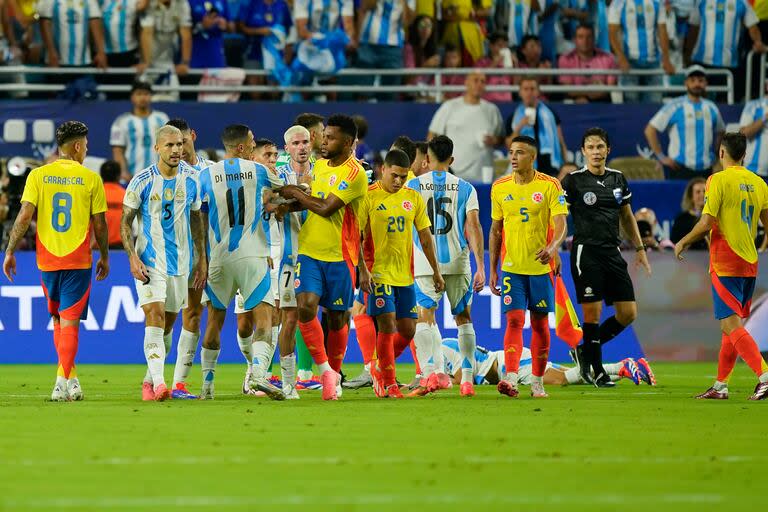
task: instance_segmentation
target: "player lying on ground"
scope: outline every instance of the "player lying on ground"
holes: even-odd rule
[[[506,375],[504,350],[492,351],[478,345],[475,352],[476,365],[473,371],[475,385],[497,385]],[[642,381],[649,385],[655,385],[656,381],[653,372],[645,358],[635,360],[631,358],[626,358],[619,362],[604,365],[605,370],[613,382],[623,378],[628,379],[638,384]],[[543,377],[543,384],[548,385],[561,385],[588,384],[580,375],[579,366],[568,367],[548,362]],[[461,380],[462,372],[462,357],[457,338],[445,338],[442,344],[442,350],[445,361],[445,371],[453,376],[453,381],[458,384]],[[533,380],[531,351],[527,347],[523,347],[518,374],[518,384],[530,386]]]

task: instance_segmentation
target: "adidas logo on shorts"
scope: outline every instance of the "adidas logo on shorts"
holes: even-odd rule
[[[536,307],[541,308],[546,308],[547,306],[547,304],[545,300],[541,300],[537,305]]]
[[[334,303],[334,305],[343,306],[344,304],[344,302],[342,298],[338,298]]]

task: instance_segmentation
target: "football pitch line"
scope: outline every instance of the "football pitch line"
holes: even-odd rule
[[[406,494],[367,494],[338,496],[292,494],[288,495],[230,496],[168,496],[142,497],[130,496],[95,498],[3,499],[0,504],[12,510],[21,509],[68,509],[85,508],[108,509],[131,509],[155,507],[192,508],[197,507],[296,506],[302,505],[347,506],[414,504],[427,505],[500,505],[566,505],[576,503],[582,506],[621,505],[641,499],[645,505],[654,504],[662,505],[679,504],[716,504],[726,502],[726,497],[721,494],[678,493],[638,495],[634,497],[623,494],[553,494],[529,495],[515,492],[508,494],[457,494],[445,493],[429,495],[420,493]]]

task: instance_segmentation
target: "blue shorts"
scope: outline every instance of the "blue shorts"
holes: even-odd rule
[[[297,295],[303,293],[311,293],[320,297],[320,306],[330,310],[345,311],[352,307],[354,296],[354,289],[355,273],[354,268],[345,261],[333,262],[320,261],[305,255],[299,254],[297,260],[295,271],[294,287]]]
[[[395,286],[380,284],[374,284],[373,293],[368,297],[367,310],[367,314],[372,317],[387,313],[396,313],[396,318],[409,318],[416,319],[418,316],[416,305],[416,296],[414,284],[407,286]]]
[[[755,289],[756,277],[724,277],[718,276],[714,273],[711,273],[714,308],[715,319],[721,320],[729,317],[735,314],[742,318],[747,318],[750,313],[752,297]]]
[[[66,320],[87,320],[88,305],[91,283],[91,269],[80,269],[76,270],[42,271],[42,286],[48,302],[48,309],[50,314]]]
[[[355,302],[359,303],[367,307],[369,294],[365,293],[362,289],[359,289],[355,299]]]
[[[548,313],[554,311],[555,302],[553,282],[549,274],[535,275],[527,275],[502,272],[501,288],[502,292],[502,311],[505,313],[511,310],[528,310],[539,313]]]

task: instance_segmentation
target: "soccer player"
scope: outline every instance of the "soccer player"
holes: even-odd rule
[[[700,220],[688,234],[675,245],[675,255],[682,260],[683,253],[691,244],[710,233],[710,272],[712,283],[715,317],[719,320],[722,333],[717,379],[712,387],[695,398],[702,399],[728,399],[727,383],[739,355],[758,376],[759,381],[749,400],[764,400],[768,395],[768,367],[751,335],[742,325],[742,320],[749,316],[758,268],[758,257],[754,242],[758,221],[768,226],[768,187],[762,179],[743,167],[747,144],[746,137],[740,133],[725,133],[719,148],[719,156],[725,170],[708,178],[705,204]]]
[[[183,136],[177,127],[163,125],[155,134],[158,163],[136,174],[129,183],[125,197],[121,225],[121,236],[124,248],[129,258],[131,273],[134,278],[140,305],[145,314],[146,322],[144,341],[144,351],[148,366],[142,387],[142,399],[163,401],[171,397],[163,375],[165,359],[171,347],[173,325],[180,310],[187,306],[189,275],[193,276],[193,287],[200,289],[205,283],[207,268],[206,258],[200,258],[193,264],[194,251],[203,255],[205,237],[197,172],[182,161]],[[134,246],[131,227],[136,216],[139,221],[139,235]]]
[[[415,332],[417,313],[412,263],[413,259],[413,232],[417,233],[423,253],[433,270],[432,279],[435,293],[441,293],[446,285],[440,273],[429,227],[431,223],[426,213],[426,205],[419,192],[403,186],[410,171],[410,161],[405,152],[395,149],[389,151],[385,158],[381,180],[369,187],[362,211],[362,220],[365,225],[364,245],[370,245],[373,258],[370,274],[372,281],[361,281],[360,286],[368,295],[367,314],[376,320],[378,328],[376,343],[377,368],[371,367],[376,395],[380,397],[403,398],[396,380],[395,361],[395,345],[399,347],[400,352],[409,345]]]
[[[242,388],[243,393],[258,396],[264,396],[250,386],[251,382],[266,379],[271,380],[272,361],[278,340],[279,322],[278,269],[275,262],[280,260],[281,233],[275,216],[263,208],[260,219],[264,226],[265,235],[270,249],[268,260],[270,271],[270,288],[261,301],[265,304],[249,311],[244,308],[245,297],[239,292],[236,296],[235,311],[237,317],[239,346],[247,362],[247,369]],[[278,155],[276,144],[269,139],[261,138],[254,140],[254,149],[251,159],[267,168],[273,178],[277,178],[275,167]],[[257,333],[254,339],[254,325],[256,331],[270,333],[267,337]]]
[[[493,294],[504,297],[502,309],[507,319],[504,341],[505,363],[508,372],[504,380],[500,381],[497,388],[500,393],[514,398],[518,396],[519,370],[523,344],[522,332],[525,319],[525,309],[529,310],[532,331],[531,350],[533,355],[531,393],[534,398],[544,398],[548,396],[542,384],[548,358],[550,339],[548,313],[554,311],[554,286],[550,274],[550,260],[558,261],[558,248],[566,232],[567,206],[558,180],[534,170],[537,152],[535,139],[525,136],[512,138],[509,156],[513,173],[498,180],[492,185],[491,194],[492,221],[489,244],[490,256],[490,287]],[[502,274],[500,280],[497,268],[500,260]]]
[[[321,373],[323,400],[334,400],[338,398],[341,365],[347,347],[348,325],[345,316],[352,303],[354,291],[354,268],[358,263],[360,248],[360,210],[367,191],[368,184],[364,169],[354,157],[352,150],[356,136],[356,127],[352,118],[344,115],[333,115],[328,120],[322,144],[323,159],[316,162],[313,174],[312,192],[310,196],[297,186],[287,185],[280,190],[283,197],[298,200],[295,209],[303,208],[309,210],[299,235],[295,285],[297,296],[299,328],[310,352]],[[325,348],[322,326],[317,317],[318,306],[323,306],[328,311],[328,352]],[[367,269],[360,265],[360,282],[366,281]]]
[[[282,329],[279,336],[281,375],[283,380],[283,392],[287,399],[299,399],[296,389],[297,378],[296,367],[296,349],[303,351],[299,358],[299,369],[310,372],[308,376],[302,375],[304,379],[311,378],[312,359],[302,340],[296,340],[301,335],[297,328],[298,316],[294,284],[296,263],[298,254],[298,238],[302,223],[306,216],[306,212],[289,212],[285,209],[278,209],[277,216],[282,218],[282,241],[280,258],[276,261],[279,271],[278,290]],[[278,175],[284,184],[310,187],[313,165],[309,160],[310,142],[310,132],[302,126],[294,125],[284,133],[285,149],[290,156],[289,162],[277,168]]]
[[[155,142],[155,132],[170,119],[164,112],[153,110],[151,104],[152,86],[148,82],[136,81],[131,88],[130,98],[132,105],[132,110],[119,116],[113,123],[110,130],[110,143],[113,153],[113,159],[119,162],[122,169],[124,181],[129,181],[137,172],[150,166],[155,162],[154,146]]]
[[[505,354],[504,350],[492,351],[478,345],[475,352],[476,365],[474,369],[475,385],[496,385],[506,377],[505,362]],[[643,359],[636,361],[631,358],[626,358],[619,362],[605,365],[606,371],[614,382],[623,378],[631,380],[636,385],[642,381],[649,385],[655,385],[655,377],[648,363]],[[582,379],[578,366],[569,367],[547,362],[546,368],[543,378],[544,385],[558,385],[589,384]],[[446,362],[446,370],[452,377],[454,382],[458,383],[461,378],[461,365],[462,359],[457,338],[446,338],[442,344],[443,355]],[[523,385],[531,385],[532,379],[532,361],[531,352],[527,347],[523,347],[518,375],[518,384]]]
[[[270,250],[267,238],[268,224],[264,216],[264,202],[267,192],[282,185],[277,176],[265,166],[252,161],[255,143],[252,131],[246,125],[236,124],[225,128],[221,137],[225,150],[225,159],[203,170],[200,174],[201,196],[208,205],[208,223],[209,271],[206,293],[208,301],[208,321],[204,337],[201,361],[203,380],[201,399],[213,399],[215,370],[220,350],[220,335],[229,305],[239,289],[243,299],[242,314],[238,320],[238,336],[245,339],[240,346],[249,348],[254,344],[254,323],[256,323],[255,337],[260,346],[269,346],[272,305],[265,301],[271,291],[269,260]],[[264,372],[254,374],[248,385],[276,400],[284,399],[282,392],[266,380]],[[255,352],[252,361],[258,365]]]
[[[447,172],[453,160],[454,143],[447,136],[438,135],[428,142],[428,157],[431,171],[407,182],[407,186],[419,192],[426,205],[431,224],[430,230],[436,247],[439,269],[445,280],[445,289],[457,326],[461,349],[466,359],[460,392],[463,397],[474,395],[472,373],[475,341],[475,333],[471,317],[471,305],[474,292],[480,292],[485,285],[484,248],[483,234],[479,219],[479,205],[473,185]],[[415,271],[419,318],[414,339],[418,359],[423,375],[421,386],[411,394],[420,395],[452,386],[450,380],[445,373],[440,347],[442,339],[435,318],[435,313],[444,291],[435,291],[431,279],[432,271],[421,245],[417,242],[415,254]],[[476,270],[473,279],[469,259],[470,249],[474,255]]]
[[[203,308],[201,302],[203,289],[194,287],[194,284],[190,278],[189,283],[187,302],[187,307],[182,310],[182,330],[178,340],[176,361],[171,391],[172,399],[197,399],[186,387],[186,382],[193,364],[200,336],[200,322]],[[179,129],[182,135],[182,160],[199,173],[203,169],[214,163],[195,151],[194,143],[196,139],[196,133],[183,118],[173,118],[165,124]],[[193,267],[201,255],[193,248]]]
[[[312,113],[302,113],[295,118],[293,125],[298,125],[303,127],[310,132],[310,151],[309,162],[314,165],[321,151],[321,147],[324,135],[324,117],[320,115]],[[287,151],[279,156],[275,166],[280,167],[290,162],[290,155]]]
[[[11,230],[3,264],[4,273],[11,283],[16,272],[15,249],[29,227],[33,217],[37,212],[36,252],[37,264],[42,274],[43,290],[48,301],[48,309],[53,318],[53,338],[58,357],[57,379],[51,397],[52,401],[83,400],[83,392],[76,374],[74,361],[77,351],[80,320],[87,317],[91,275],[92,258],[89,231],[92,224],[100,254],[96,267],[96,280],[101,281],[107,277],[109,270],[108,235],[105,213],[107,209],[103,185],[100,176],[81,165],[86,156],[88,128],[79,121],[68,121],[57,127],[56,136],[59,153],[56,161],[33,170],[27,178],[21,200],[21,208]]]
[[[613,339],[635,320],[637,313],[633,285],[624,260],[619,250],[619,223],[635,245],[637,267],[643,267],[650,276],[651,269],[631,206],[631,191],[623,173],[605,166],[610,150],[610,141],[607,133],[602,128],[590,128],[583,134],[582,151],[586,161],[585,167],[568,175],[563,179],[562,186],[573,217],[575,231],[570,264],[578,299],[583,311],[583,344],[575,350],[584,381],[592,381],[597,387],[612,387],[611,383],[602,366],[602,345]],[[615,314],[600,324],[603,301],[615,307]]]

